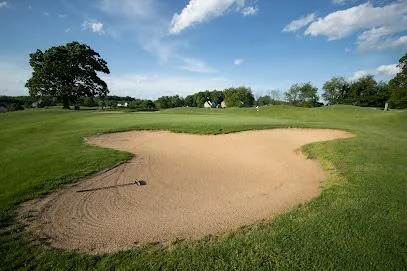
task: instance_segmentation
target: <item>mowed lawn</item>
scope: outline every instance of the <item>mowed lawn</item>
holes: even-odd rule
[[[0,209],[1,213],[0,246],[0,269],[7,270],[25,269],[48,270],[114,270],[274,270],[407,270],[407,111],[396,110],[388,112],[373,109],[348,106],[337,106],[311,109],[277,106],[261,108],[259,112],[254,108],[242,109],[211,110],[182,108],[155,113],[105,113],[97,111],[66,111],[54,109],[33,110],[0,114]],[[12,218],[18,203],[48,192],[62,184],[72,182],[91,173],[108,167],[130,158],[128,153],[85,145],[83,137],[99,133],[137,129],[166,129],[176,132],[215,134],[252,129],[263,129],[276,127],[302,127],[343,129],[354,133],[357,137],[307,145],[303,149],[312,158],[319,159],[325,168],[331,172],[330,177],[323,183],[321,196],[278,217],[219,236],[210,236],[198,241],[179,241],[166,245],[150,245],[132,250],[96,256],[50,249],[43,245],[46,240],[37,240]]]

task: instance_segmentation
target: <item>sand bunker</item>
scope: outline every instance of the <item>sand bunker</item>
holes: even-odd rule
[[[300,203],[306,202],[319,194],[321,181],[327,176],[317,161],[307,159],[299,150],[300,146],[308,143],[350,137],[350,133],[334,130],[298,129],[277,129],[273,130],[254,131],[212,136],[179,134],[162,131],[155,132],[141,131],[110,134],[88,138],[90,144],[132,152],[136,155],[131,161],[71,186],[62,189],[44,198],[28,202],[22,206],[21,215],[31,231],[47,238],[53,247],[68,249],[75,249],[93,254],[120,250],[130,248],[140,244],[171,241],[177,238],[197,238],[210,234],[220,233],[270,217]],[[137,180],[143,180],[147,184],[139,186],[132,183]]]

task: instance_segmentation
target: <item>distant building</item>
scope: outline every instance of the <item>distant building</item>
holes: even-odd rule
[[[0,106],[0,113],[4,113],[7,112],[7,108],[5,106],[1,105]]]
[[[119,103],[118,102],[117,107],[128,107],[128,103],[126,101],[124,104]]]
[[[204,108],[212,108],[213,103],[210,101],[208,101],[204,103]]]
[[[225,101],[222,101],[221,104],[221,108],[226,108],[227,107]]]
[[[33,108],[43,108],[44,106],[44,104],[43,99],[42,101],[41,99],[37,101],[32,103],[31,106]]]

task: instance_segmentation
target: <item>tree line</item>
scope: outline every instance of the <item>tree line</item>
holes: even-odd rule
[[[87,45],[76,42],[72,42],[65,45],[51,47],[44,51],[39,50],[29,55],[29,62],[33,70],[31,78],[25,83],[31,97],[0,97],[0,107],[6,107],[12,110],[35,105],[39,107],[60,104],[65,108],[72,106],[76,109],[80,106],[110,108],[120,107],[122,103],[126,103],[126,108],[137,111],[148,111],[186,106],[191,107],[204,107],[205,102],[210,102],[210,106],[217,107],[223,102],[229,107],[244,107],[283,104],[306,107],[313,107],[322,106],[320,98],[328,105],[339,104],[346,104],[370,107],[383,107],[388,102],[391,108],[407,108],[407,54],[400,59],[399,64],[400,71],[388,82],[376,82],[372,74],[360,78],[355,81],[349,81],[342,77],[334,77],[324,83],[321,97],[318,96],[318,88],[309,83],[293,84],[282,96],[274,90],[268,95],[255,98],[250,88],[244,86],[227,88],[223,90],[202,91],[189,95],[184,98],[177,95],[171,96],[163,96],[153,101],[129,97],[109,96],[107,84],[97,75],[101,73],[110,74],[107,63],[100,55]]]
[[[234,87],[228,88],[222,91],[218,90],[214,90],[210,91],[208,90],[199,92],[189,95],[184,98],[177,95],[173,96],[164,96],[157,99],[155,103],[158,109],[163,109],[179,107],[198,107],[203,108],[206,102],[210,102],[210,106],[215,108],[220,107],[222,102],[225,102],[226,106],[231,107],[249,107],[254,105],[255,99],[251,89],[244,86]]]
[[[388,83],[384,82],[376,82],[372,75],[368,75],[358,79],[358,80],[351,82],[348,81],[342,77],[334,77],[328,81],[323,86],[324,93],[323,91],[322,97],[329,105],[338,104],[346,104],[364,107],[384,107],[386,102],[388,102],[391,108],[403,108],[407,107],[407,103],[398,97],[400,88],[395,84],[394,79],[390,80]]]

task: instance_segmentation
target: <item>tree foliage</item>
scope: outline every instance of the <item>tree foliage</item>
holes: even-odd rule
[[[159,98],[154,102],[157,108],[162,109],[166,109],[171,108],[180,107],[184,106],[184,99],[182,98],[177,95],[173,96],[163,96]]]
[[[325,83],[323,88],[325,92],[321,95],[328,104],[347,104],[370,107],[384,107],[386,102],[388,102],[391,108],[407,108],[407,53],[399,61],[398,66],[400,70],[388,83],[382,82],[376,82],[372,75],[368,75],[360,78],[352,82],[348,82],[344,79],[335,77]]]
[[[309,82],[307,83],[299,84],[295,84],[290,87],[285,94],[287,101],[292,105],[298,106],[311,107],[318,106],[319,104],[318,102],[319,98],[317,94],[318,88],[314,86],[310,83]]]
[[[368,106],[374,106],[376,98],[377,92],[377,83],[374,79],[372,75],[368,75],[358,79],[357,81],[351,83],[350,88],[350,95],[349,93],[350,99],[354,105],[367,107]]]
[[[236,88],[229,88],[224,90],[224,100],[227,106],[230,107],[248,107],[253,106],[254,102],[254,97],[252,93],[251,89],[243,86]]]
[[[206,91],[198,92],[191,95],[186,96],[185,99],[185,106],[194,107],[204,107],[205,102],[210,101],[216,104],[217,105],[221,103],[224,99],[224,93],[221,91],[215,90],[211,91],[207,90]]]
[[[348,97],[350,89],[350,84],[342,77],[334,77],[328,81],[324,83],[323,88],[324,91],[322,95],[322,98],[330,105],[343,103],[344,102],[346,97]]]
[[[9,103],[6,107],[8,112],[9,111],[15,111],[24,110],[24,107],[19,103],[12,103],[10,105]]]
[[[259,106],[272,105],[279,105],[287,103],[283,101],[275,98],[276,96],[272,95],[274,96],[268,95],[264,95],[266,96],[262,96],[258,97],[256,104]]]
[[[396,74],[396,75],[393,79],[389,81],[389,86],[390,96],[389,103],[391,107],[398,108],[407,108],[407,54],[405,54],[399,61],[398,67],[400,68],[400,72]]]
[[[152,111],[156,110],[156,106],[153,101],[149,100],[135,99],[129,103],[128,108],[134,111]]]
[[[258,97],[257,101],[257,105],[259,106],[263,106],[272,104],[273,100],[272,99],[269,95],[264,95],[266,96],[262,96]]]
[[[77,42],[72,42],[65,45],[52,47],[43,52],[39,49],[34,53],[30,54],[30,64],[33,69],[32,77],[27,81],[26,86],[29,90],[30,95],[35,96],[50,96],[57,97],[61,99],[65,108],[69,108],[69,104],[77,105],[81,97],[106,96],[109,91],[105,82],[97,76],[97,72],[110,73],[106,61],[101,58],[100,55],[88,46]]]
[[[376,82],[372,75],[368,75],[351,82],[346,81],[343,77],[334,77],[325,83],[323,87],[324,91],[322,95],[323,99],[329,104],[347,104],[365,107],[384,107],[390,96],[390,91],[388,85],[384,82]]]
[[[26,108],[31,108],[35,103],[36,107],[45,107],[52,106],[56,105],[56,98],[49,96],[43,96],[39,98],[38,97],[26,96],[0,96],[0,104],[6,106],[13,103],[18,104]]]

